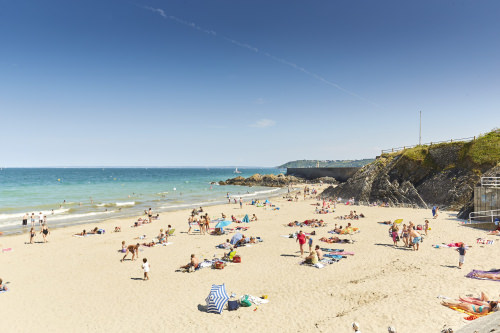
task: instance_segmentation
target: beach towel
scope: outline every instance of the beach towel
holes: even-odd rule
[[[327,254],[322,255],[327,258],[337,259],[339,260],[343,258],[343,256],[341,255]]]
[[[354,252],[350,252],[338,251],[333,251],[328,254],[337,255],[343,256],[348,255],[354,255]]]
[[[456,307],[449,307],[449,308],[458,312],[464,313],[465,314],[469,316],[464,318],[465,319],[471,321],[469,320],[473,320],[476,319],[480,317],[483,317],[492,313],[491,312],[485,314],[473,313]]]
[[[485,244],[489,245],[494,244],[494,240],[490,240],[482,238],[478,238],[477,241],[478,244]]]
[[[2,252],[11,252],[14,250],[11,248],[4,248],[3,247]]]
[[[337,249],[325,248],[321,248],[322,251],[327,252],[341,252],[345,250],[343,249]]]
[[[496,270],[486,271],[477,270],[474,270],[466,275],[466,277],[474,279],[485,280],[495,281],[500,282],[500,269]],[[478,273],[481,274],[492,274],[497,277],[498,277],[498,280],[496,280],[484,277],[481,277],[473,276]]]

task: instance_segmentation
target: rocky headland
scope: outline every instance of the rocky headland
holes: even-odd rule
[[[323,177],[312,180],[308,180],[294,176],[281,174],[277,175],[271,174],[265,175],[255,174],[247,178],[240,176],[222,181],[219,182],[219,185],[230,185],[253,186],[282,187],[290,185],[290,184],[313,183],[336,184],[337,182],[334,178],[330,177]]]
[[[390,154],[384,154],[373,162],[363,167],[352,177],[346,182],[335,187],[331,186],[322,193],[320,197],[327,198],[339,197],[346,198],[354,197],[357,201],[365,203],[378,202],[386,202],[392,206],[402,204],[415,205],[426,209],[430,205],[438,205],[444,209],[455,210],[461,210],[461,216],[467,215],[471,208],[473,196],[474,186],[479,183],[482,175],[495,176],[500,175],[500,130],[495,130],[470,142],[457,142],[417,147]]]

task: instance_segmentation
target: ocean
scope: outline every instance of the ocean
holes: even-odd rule
[[[239,170],[242,174],[235,174],[233,168],[2,168],[0,172],[0,231],[8,233],[22,231],[22,218],[25,213],[39,215],[40,212],[47,217],[47,222],[50,227],[103,221],[107,219],[139,215],[151,207],[155,214],[167,211],[226,203],[228,192],[233,199],[241,197],[245,200],[256,198],[262,199],[282,193],[285,189],[264,187],[220,186],[216,182],[239,176],[247,177],[256,173],[265,174],[279,174],[281,170],[264,168],[244,168]],[[27,226],[31,226],[30,219]]]

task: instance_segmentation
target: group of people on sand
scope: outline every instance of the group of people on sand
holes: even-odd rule
[[[414,251],[419,249],[419,245],[423,240],[421,233],[423,231],[427,237],[429,226],[429,221],[425,220],[424,227],[419,229],[410,221],[408,227],[405,223],[403,225],[401,233],[399,233],[399,228],[398,223],[394,222],[389,228],[389,232],[391,236],[395,247],[397,247],[401,237],[405,247],[409,248],[411,247]]]
[[[357,213],[356,211],[350,211],[350,214],[342,216],[334,217],[337,219],[347,219],[358,220],[359,218],[363,218],[366,216],[362,213],[358,214]]]
[[[43,235],[43,241],[44,243],[48,242],[47,237],[50,233],[50,232],[47,225],[45,223],[41,225],[43,226],[42,227],[39,233]],[[34,242],[34,238],[36,235],[36,233],[34,227],[31,227],[30,232],[30,239],[29,244],[33,244]]]
[[[304,253],[304,246],[307,242],[309,246],[309,255],[305,257],[305,262],[313,265],[317,263],[321,260],[323,259],[323,253],[319,245],[316,245],[314,249],[313,248],[313,240],[310,236],[306,236],[301,229],[297,235],[296,242],[298,242],[300,247],[301,257],[303,257]]]
[[[199,217],[195,214],[192,213],[189,217],[188,220],[189,229],[188,230],[188,234],[190,234],[191,233],[192,225],[198,225],[201,234],[209,233],[210,231],[210,218],[206,212],[206,214]]]

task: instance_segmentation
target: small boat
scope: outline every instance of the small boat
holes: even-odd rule
[[[239,168],[235,168],[234,173],[237,174],[241,174],[242,172],[237,169]]]

